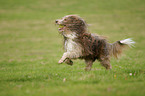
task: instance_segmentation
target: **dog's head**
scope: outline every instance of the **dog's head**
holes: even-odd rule
[[[62,32],[69,32],[67,31],[76,32],[78,34],[80,34],[86,31],[87,29],[87,25],[83,19],[76,15],[68,15],[66,16],[61,19],[58,19],[54,22],[59,25],[59,31]]]

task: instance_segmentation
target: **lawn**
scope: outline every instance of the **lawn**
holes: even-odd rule
[[[145,96],[145,0],[69,0],[4,0],[0,0],[0,96],[98,96]],[[63,54],[62,39],[58,32],[58,27],[54,23],[55,20],[69,14],[75,14],[79,15],[86,20],[89,25],[90,23],[89,30],[92,33],[96,33],[100,35],[107,36],[108,40],[110,43],[127,38],[133,38],[134,41],[136,41],[135,47],[129,49],[124,51],[123,55],[118,60],[111,58],[112,70],[107,71],[96,61],[93,66],[92,70],[89,72],[84,72],[85,65],[83,60],[75,60],[73,67],[65,64],[59,64],[57,63]]]

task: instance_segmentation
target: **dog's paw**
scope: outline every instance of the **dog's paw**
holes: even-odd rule
[[[65,63],[72,66],[73,65],[73,61],[69,59],[67,59],[66,58]]]
[[[91,69],[91,67],[87,67],[86,66],[85,71],[90,71]]]
[[[59,64],[63,63],[63,60],[60,59],[58,62]]]

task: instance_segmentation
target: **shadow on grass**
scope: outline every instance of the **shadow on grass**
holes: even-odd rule
[[[100,80],[89,80],[91,81],[87,80],[83,80],[85,81],[74,81],[73,84],[99,84],[100,82]]]
[[[2,80],[2,78],[0,81],[13,82],[24,82],[31,81],[29,82],[34,81],[44,81],[54,79],[52,78],[56,79],[61,78],[59,76],[55,76],[55,78],[53,74],[41,75],[34,75],[33,73],[33,76],[28,74],[23,76],[17,77],[19,76],[15,77],[9,77],[5,79]]]
[[[34,78],[13,78],[4,80],[0,80],[1,83],[1,81],[12,82],[24,82],[31,81],[29,82],[34,81],[43,81],[48,79],[46,78],[42,78],[36,77]]]
[[[67,80],[64,82],[62,78],[60,79],[44,77],[38,77],[40,76],[33,78],[25,78],[27,77],[23,78],[24,77],[18,78],[12,78],[4,80],[0,80],[0,82],[48,82],[50,85],[50,81],[53,85],[56,84],[54,85],[59,85],[74,84],[76,85],[81,84],[99,84],[100,82],[100,80],[77,80],[79,81],[73,80]]]

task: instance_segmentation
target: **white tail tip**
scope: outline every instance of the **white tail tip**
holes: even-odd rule
[[[134,46],[135,42],[136,41],[134,41],[130,38],[122,40],[121,39],[120,43],[128,45],[130,47]]]

